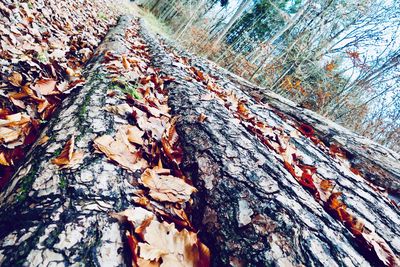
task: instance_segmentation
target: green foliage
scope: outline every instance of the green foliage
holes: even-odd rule
[[[37,60],[43,63],[47,63],[48,62],[47,53],[45,52],[40,52],[42,53],[38,53],[36,56]]]
[[[136,89],[138,85],[136,82],[136,84],[132,84],[129,82],[123,79],[120,79],[112,81],[112,87],[114,90],[118,90],[126,94],[128,94],[137,99],[140,99],[141,97],[139,93],[138,93]]]
[[[98,18],[105,21],[109,18],[103,13],[103,12],[99,12],[98,14]]]

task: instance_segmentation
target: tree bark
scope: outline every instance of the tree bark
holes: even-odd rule
[[[225,90],[231,90],[247,101],[251,111],[271,124],[291,132],[299,122],[312,125],[316,134],[325,142],[338,144],[345,150],[350,162],[361,170],[362,176],[355,175],[326,153],[321,151],[309,138],[292,139],[296,146],[320,171],[320,175],[335,182],[335,188],[346,196],[344,202],[351,214],[363,221],[382,238],[395,256],[400,254],[400,213],[398,208],[368,180],[397,192],[399,188],[399,155],[394,152],[357,135],[322,117],[262,88],[257,87],[207,61],[174,49],[167,45],[154,44],[145,32],[149,43],[153,43],[151,49],[155,59],[155,66],[177,79],[166,87],[170,89],[169,102],[173,113],[181,117],[176,126],[185,154],[184,169],[199,190],[193,208],[192,218],[202,238],[211,249],[213,266],[264,266],[275,265],[340,266],[383,265],[381,258],[362,242],[339,220],[332,215],[311,193],[298,183],[283,165],[281,160],[265,146],[218,100],[203,101],[202,96],[209,94],[206,83],[188,79],[191,74],[190,67],[185,68],[175,63],[175,59],[165,49],[173,51],[188,58],[192,66],[209,75]],[[260,105],[248,95],[262,98],[267,105]],[[207,119],[203,122],[198,119],[203,114]],[[395,260],[389,264],[398,264],[398,255]]]
[[[218,37],[216,39],[214,43],[216,44],[221,42],[231,28],[238,19],[240,19],[241,16],[245,10],[248,4],[249,3],[245,0],[243,0],[240,4],[238,8],[233,16],[226,25],[225,25],[223,30],[221,31],[223,32],[218,33]]]
[[[111,50],[123,54],[128,50],[124,45],[125,29],[131,25],[131,19],[125,17],[119,21],[118,26],[109,32],[104,41],[97,50],[97,55],[87,67],[86,84],[79,92],[75,92],[64,102],[60,110],[49,123],[43,134],[50,137],[49,141],[42,145],[36,144],[31,150],[26,161],[13,178],[11,182],[0,195],[0,266],[63,266],[67,265],[104,266],[124,266],[126,254],[119,224],[107,214],[112,210],[121,210],[129,206],[129,180],[131,176],[101,155],[93,152],[92,140],[97,136],[115,130],[117,124],[112,115],[103,109],[105,104],[115,104],[113,99],[106,96],[109,81],[105,75],[106,69],[101,63],[105,51]],[[60,169],[50,162],[61,150],[71,135],[75,136],[77,148],[85,152],[85,158],[79,168],[74,170]]]
[[[317,265],[338,266],[382,265],[382,260],[372,248],[366,247],[341,221],[334,217],[316,197],[296,180],[273,151],[266,147],[255,134],[218,99],[204,100],[203,96],[209,94],[208,86],[211,81],[245,100],[250,111],[269,124],[291,133],[301,124],[312,125],[320,139],[326,142],[335,142],[343,148],[352,164],[360,164],[361,176],[354,174],[303,135],[290,140],[310,163],[317,166],[321,176],[335,182],[335,188],[346,196],[344,203],[354,216],[363,220],[366,227],[373,230],[394,255],[400,254],[400,211],[376,187],[362,178],[368,178],[374,183],[386,186],[390,179],[393,191],[398,192],[399,171],[397,154],[358,136],[312,112],[301,108],[289,101],[247,82],[209,62],[178,51],[179,56],[191,57],[190,65],[180,64],[171,52],[175,51],[143,29],[141,34],[147,42],[153,65],[163,73],[174,77],[175,81],[165,84],[165,89],[169,90],[169,104],[174,115],[180,116],[176,126],[184,153],[183,170],[198,189],[190,215],[202,239],[211,248],[213,266]],[[119,211],[128,208],[135,187],[130,183],[137,180],[137,175],[125,171],[93,151],[92,140],[97,136],[115,131],[121,122],[102,109],[107,104],[119,104],[117,99],[105,97],[109,82],[105,67],[100,64],[105,51],[115,51],[119,54],[127,53],[128,49],[124,44],[125,29],[131,24],[131,18],[123,17],[115,29],[109,33],[88,68],[86,85],[64,102],[61,112],[49,123],[43,134],[51,138],[46,144],[34,146],[27,160],[0,197],[0,265],[5,266],[47,266],[60,265],[125,266],[129,261],[122,234],[124,229],[108,215],[109,211]],[[60,170],[50,163],[73,133],[77,138],[77,146],[86,155],[78,170]],[[193,67],[210,76],[208,81],[193,79]],[[250,95],[263,99],[268,105],[256,102]],[[396,256],[389,263],[398,264]]]

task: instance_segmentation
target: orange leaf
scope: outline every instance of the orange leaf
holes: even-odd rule
[[[130,64],[127,59],[126,55],[123,55],[122,58],[122,62],[123,66],[127,71],[130,67]]]
[[[10,76],[8,78],[9,82],[14,86],[19,87],[23,84],[22,83],[23,78],[21,74],[17,72],[12,72]]]
[[[84,155],[81,151],[74,152],[74,141],[75,139],[73,135],[70,140],[68,140],[59,156],[53,159],[52,163],[61,167],[62,168],[68,168],[72,167],[76,165],[80,162]]]
[[[330,190],[333,186],[332,181],[330,180],[322,180],[320,183],[320,188],[324,191],[326,192]]]
[[[6,166],[10,166],[10,164],[8,160],[6,158],[4,152],[0,152],[0,165]]]

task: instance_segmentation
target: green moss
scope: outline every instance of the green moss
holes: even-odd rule
[[[63,148],[58,148],[53,154],[54,157],[58,157],[61,153]]]
[[[68,184],[66,179],[62,177],[60,177],[59,185],[61,189],[66,189],[66,188]]]
[[[27,197],[28,193],[31,188],[34,181],[34,179],[38,171],[38,170],[34,168],[36,166],[32,166],[32,168],[30,172],[22,179],[21,185],[19,191],[16,196],[16,201],[19,202],[23,202]]]
[[[87,127],[86,118],[86,116],[92,95],[98,87],[96,84],[96,86],[92,84],[94,80],[95,81],[102,84],[102,80],[106,78],[105,74],[98,71],[97,72],[93,74],[93,78],[90,79],[91,83],[90,85],[88,84],[85,86],[90,86],[90,89],[86,95],[85,96],[82,103],[79,108],[78,115],[78,130],[79,134],[76,137],[76,141],[79,141],[83,137],[86,132],[91,127]]]

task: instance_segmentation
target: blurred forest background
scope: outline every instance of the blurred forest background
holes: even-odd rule
[[[343,125],[396,151],[400,150],[400,1],[391,0],[256,0],[150,0],[148,1],[136,1],[149,11],[149,16],[162,25],[163,31],[192,52],[204,56],[225,68],[257,84],[282,95]]]

